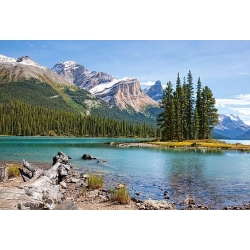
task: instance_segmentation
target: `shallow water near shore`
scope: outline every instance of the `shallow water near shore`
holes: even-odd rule
[[[197,203],[208,206],[212,209],[222,209],[227,206],[238,205],[250,202],[250,153],[246,152],[232,151],[200,151],[173,149],[169,150],[156,148],[126,147],[121,147],[111,146],[105,143],[112,141],[121,142],[136,142],[136,139],[107,138],[79,138],[47,137],[0,137],[0,161],[10,161],[21,162],[23,158],[31,163],[42,163],[51,164],[53,156],[59,151],[62,151],[73,158],[69,161],[74,169],[81,172],[99,172],[105,175],[105,188],[112,188],[115,184],[126,183],[132,196],[142,200],[149,199],[165,200],[166,196],[170,197],[167,201],[174,202],[179,209],[183,207],[181,204],[185,198],[191,198],[195,199]],[[82,160],[81,156],[85,153],[89,154],[97,158],[96,160]]]

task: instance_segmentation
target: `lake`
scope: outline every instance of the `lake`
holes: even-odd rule
[[[56,155],[58,151],[62,151],[73,158],[69,161],[76,171],[85,172],[98,172],[104,175],[106,188],[112,188],[116,184],[125,183],[129,189],[132,196],[142,200],[150,198],[153,199],[163,200],[165,191],[168,193],[169,201],[175,203],[178,208],[181,208],[181,204],[186,197],[194,198],[197,203],[209,206],[213,209],[222,209],[226,206],[233,205],[239,205],[250,202],[250,153],[246,152],[232,151],[200,151],[173,149],[169,150],[156,148],[122,147],[111,146],[104,143],[112,141],[122,142],[136,142],[136,139],[107,138],[79,138],[47,137],[7,137],[0,137],[0,161],[12,161],[21,162],[23,158],[31,163],[52,163],[52,158]],[[100,163],[95,160],[82,160],[81,158],[84,153],[89,154],[98,158]]]

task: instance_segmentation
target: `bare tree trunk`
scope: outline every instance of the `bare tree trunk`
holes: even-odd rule
[[[61,187],[59,184],[63,177],[67,176],[70,169],[69,158],[64,152],[59,152],[53,159],[53,165],[50,169],[45,171],[23,160],[23,165],[27,170],[31,172],[31,179],[21,184],[20,186],[6,189],[0,190],[0,210],[7,209],[7,210],[14,209],[19,209],[23,210],[32,209],[53,209],[61,206],[58,205],[65,203],[65,198],[61,191]],[[67,204],[67,209],[71,205]]]
[[[0,182],[6,180],[7,176],[7,170],[5,164],[2,166],[0,166]]]

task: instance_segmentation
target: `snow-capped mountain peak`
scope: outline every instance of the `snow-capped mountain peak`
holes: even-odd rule
[[[115,78],[103,72],[91,71],[93,72],[91,72],[87,70],[84,66],[79,64],[74,61],[66,61],[58,63],[57,64],[53,66],[52,70],[58,74],[62,76],[69,81],[82,88],[89,91],[91,89],[97,85],[101,83],[105,83],[110,82]]]
[[[220,124],[227,127],[234,128],[239,126],[243,126],[247,125],[239,118],[239,116],[232,114],[220,114],[219,117],[219,124]]]
[[[4,63],[7,62],[16,62],[16,59],[14,58],[8,57],[1,54],[0,55],[0,62]]]
[[[56,65],[61,65],[61,68],[63,65],[65,69],[72,68],[78,68],[80,65],[74,61],[66,61],[62,62],[59,64]]]
[[[42,66],[33,60],[28,56],[21,56],[23,57],[19,57],[16,61],[16,62],[21,63],[26,65],[30,65],[38,67],[42,67]]]
[[[240,136],[250,130],[250,126],[244,123],[245,122],[241,120],[239,116],[232,114],[220,114],[219,117],[219,122],[214,128],[214,132],[218,134],[232,139]]]
[[[5,56],[1,54],[0,55],[0,63],[9,64],[19,64],[19,63],[23,65],[35,66],[41,68],[47,68],[45,67],[44,67],[39,64],[33,60],[28,56],[22,56],[18,58],[17,59]]]

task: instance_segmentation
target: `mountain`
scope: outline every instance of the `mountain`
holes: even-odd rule
[[[92,72],[88,71],[85,67],[73,61],[64,61],[66,62],[57,63],[57,64],[53,66],[52,71],[56,72],[57,74],[62,76],[68,81],[83,89],[88,90],[88,91],[97,85],[104,83],[110,82],[115,79],[114,77],[105,73],[101,72],[92,71]]]
[[[42,66],[27,56],[23,56],[16,59],[2,55],[0,57],[0,103],[7,103],[13,101],[20,101],[38,107],[47,108],[55,110],[67,111],[85,115],[101,116],[122,121],[123,120],[134,123],[143,123],[153,125],[155,125],[155,119],[151,118],[155,116],[154,110],[150,113],[153,115],[147,117],[141,113],[129,113],[125,110],[121,110],[116,106],[112,106],[106,102],[97,97],[93,94],[73,84],[69,74],[68,75],[68,80],[63,76],[59,75],[55,72],[46,67]],[[98,74],[93,73],[89,74],[90,80],[99,79],[99,85],[101,78],[98,78]]]
[[[35,78],[40,80],[42,81],[46,81],[49,83],[55,82],[68,85],[72,85],[72,83],[66,80],[61,76],[52,71],[48,68],[42,66],[27,56],[23,56],[16,59],[2,55],[0,55],[0,78],[1,82],[8,82],[13,81],[15,82],[21,80],[26,80],[31,78]]]
[[[163,95],[163,88],[161,82],[162,81],[157,80],[154,85],[153,85],[143,91],[149,96],[149,97],[158,102],[160,102]]]
[[[213,133],[215,133],[218,135],[216,136],[221,136],[226,137],[230,139],[238,139],[246,133],[250,131],[250,126],[245,124],[238,116],[231,114],[220,114],[219,117],[219,122],[214,128]]]
[[[246,140],[250,140],[250,130],[241,135],[234,138],[235,139]]]
[[[139,81],[134,78],[126,77],[122,79],[114,79],[113,81],[106,83],[102,83],[96,86],[90,90],[91,93],[105,101],[111,105],[117,106],[122,110],[127,110],[132,109],[136,111],[134,112],[139,112],[143,113],[145,108],[150,105],[153,106],[157,106],[156,102],[148,97],[142,90]]]
[[[52,70],[63,77],[83,89],[87,90],[96,96],[112,106],[115,106],[122,110],[125,110],[132,114],[133,113],[140,113],[144,115],[155,119],[159,108],[158,103],[152,99],[141,90],[140,82],[136,78],[128,77],[118,79],[106,73],[94,71],[90,72],[83,66],[73,61],[64,61],[66,62],[61,62],[53,66]]]

